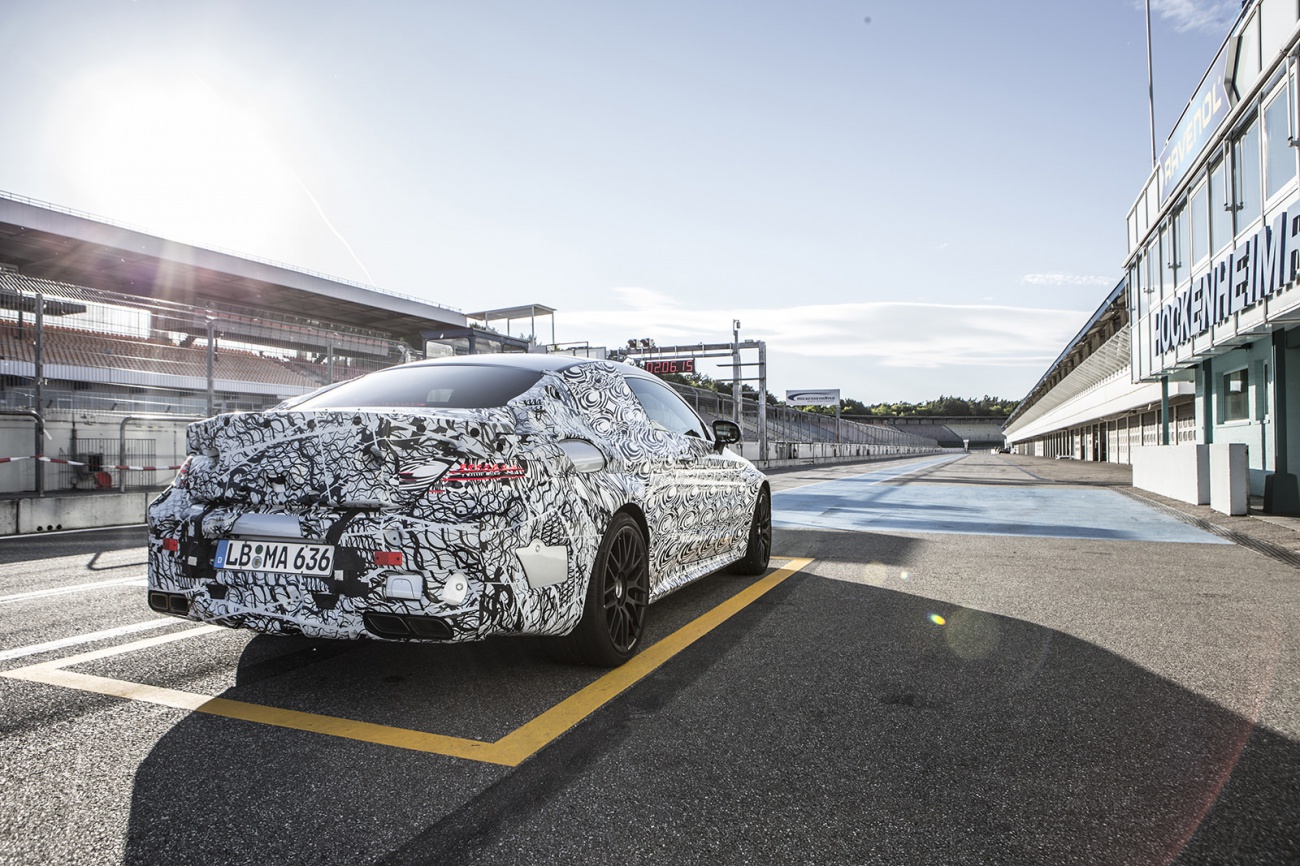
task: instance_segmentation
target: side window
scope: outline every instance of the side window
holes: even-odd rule
[[[692,409],[668,386],[656,380],[630,376],[625,380],[654,424],[672,432],[693,436],[703,439],[709,438],[702,422]]]

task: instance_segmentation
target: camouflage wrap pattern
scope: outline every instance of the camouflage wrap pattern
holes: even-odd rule
[[[591,362],[543,373],[536,385],[501,409],[296,410],[227,414],[191,425],[187,434],[188,466],[149,509],[149,589],[185,596],[189,618],[270,633],[296,633],[325,638],[377,637],[363,623],[363,614],[436,617],[451,630],[444,640],[475,640],[495,634],[565,634],[579,621],[598,546],[614,513],[625,508],[641,514],[648,530],[651,601],[745,556],[750,522],[764,476],[745,460],[695,437],[676,435],[652,424],[616,364]],[[234,537],[333,545],[336,551],[331,577],[212,568],[217,541]],[[533,586],[517,551],[536,543],[566,552],[567,577],[550,585]],[[579,472],[560,445],[567,439],[590,443],[604,456],[604,469]],[[393,575],[409,577],[422,589],[417,600],[389,597],[384,588]],[[401,566],[375,565],[378,551],[401,552]],[[277,533],[240,531],[242,527],[275,525]]]

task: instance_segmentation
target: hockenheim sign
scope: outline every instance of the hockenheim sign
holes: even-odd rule
[[[1288,212],[1280,212],[1270,225],[1264,225],[1251,237],[1213,262],[1208,271],[1196,279],[1185,289],[1154,312],[1152,322],[1154,352],[1159,355],[1185,344],[1237,313],[1250,309],[1263,300],[1293,288],[1300,273],[1300,215],[1293,220]]]

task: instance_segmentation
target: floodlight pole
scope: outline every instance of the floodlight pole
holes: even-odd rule
[[[207,353],[207,416],[212,418],[215,414],[215,319],[211,316],[206,316]]]
[[[760,461],[766,461],[768,457],[767,411],[766,346],[765,341],[760,341],[758,345],[759,370],[758,425],[759,449],[759,457]]]
[[[740,325],[740,320],[733,320],[733,341],[732,345],[733,371],[732,393],[733,397],[733,419],[737,425],[741,425],[743,421],[742,404],[741,363],[739,333]]]
[[[35,326],[33,383],[34,387],[35,410],[39,413],[43,413],[43,382],[44,378],[43,359],[43,325],[44,293],[37,289],[35,296]],[[36,424],[35,455],[35,488],[37,497],[43,497],[45,492],[45,462],[39,458],[44,457],[44,425],[42,420]]]
[[[1145,4],[1146,24],[1146,41],[1148,76],[1148,99],[1151,155],[1153,168],[1157,165],[1156,142],[1156,137],[1154,121],[1154,101],[1151,35],[1150,0],[1146,0]]]

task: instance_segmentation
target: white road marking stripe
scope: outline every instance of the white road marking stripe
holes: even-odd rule
[[[134,633],[167,626],[181,624],[186,621],[175,618],[167,617],[133,624],[116,628],[13,649],[0,652],[0,662],[77,645],[99,641]]]
[[[71,593],[110,587],[127,586],[146,586],[148,580],[144,577],[131,577],[38,590],[4,596],[0,596],[0,604],[10,603],[23,600]]]

